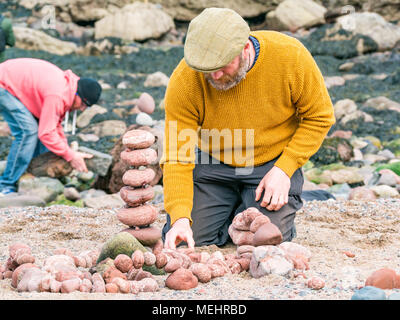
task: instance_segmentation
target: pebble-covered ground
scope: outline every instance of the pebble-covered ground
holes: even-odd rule
[[[296,271],[287,277],[272,275],[257,279],[252,278],[249,273],[245,272],[238,275],[227,275],[221,278],[216,278],[205,284],[200,283],[196,288],[186,291],[174,291],[165,287],[164,282],[167,276],[155,276],[160,285],[160,291],[154,293],[124,294],[100,294],[75,292],[70,294],[39,293],[19,292],[12,288],[10,279],[0,280],[0,300],[31,299],[118,300],[124,299],[151,300],[189,300],[193,299],[208,300],[235,300],[308,299],[312,300],[331,299],[349,300],[355,291],[364,285],[366,279],[372,272],[386,266],[400,272],[400,203],[399,199],[381,199],[374,202],[348,201],[307,202],[296,216],[297,238],[293,241],[311,249],[312,254],[310,268],[303,273]],[[0,209],[0,264],[4,264],[8,257],[8,246],[15,242],[23,242],[30,246],[39,265],[58,248],[67,248],[76,254],[89,249],[101,249],[103,244],[116,233],[126,228],[116,219],[116,210],[99,210],[61,206],[54,206],[43,208],[34,207]],[[325,280],[325,287],[320,290],[307,289],[307,280],[313,276],[318,276]],[[231,243],[221,248],[210,246],[195,249],[211,251],[220,250],[224,253],[234,253],[237,247]],[[161,228],[165,220],[165,214],[163,210],[156,224]],[[353,258],[346,256],[345,251],[355,254]],[[387,295],[400,290],[385,290]]]

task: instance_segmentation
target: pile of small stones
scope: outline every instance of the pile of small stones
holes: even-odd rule
[[[45,259],[42,266],[37,265],[29,247],[21,242],[9,246],[9,257],[6,263],[0,267],[0,279],[7,278],[12,278],[11,285],[19,292],[38,292],[69,293],[74,291],[100,293],[126,293],[137,294],[141,292],[154,292],[160,290],[160,285],[155,276],[144,268],[144,266],[154,266],[159,269],[163,269],[168,275],[165,280],[165,287],[176,290],[187,290],[197,287],[199,283],[206,283],[215,278],[222,277],[227,274],[237,274],[248,271],[254,276],[271,273],[283,274],[277,266],[283,257],[291,262],[291,268],[308,268],[306,263],[309,259],[308,249],[294,243],[282,243],[279,248],[275,246],[265,246],[255,247],[248,245],[237,247],[236,253],[224,254],[220,251],[210,253],[205,251],[199,252],[188,248],[168,249],[157,246],[151,251],[135,250],[131,256],[124,254],[118,254],[115,259],[107,258],[96,264],[100,252],[87,250],[75,256],[69,249],[61,248],[56,250],[53,255]],[[284,251],[284,256],[276,255],[260,254],[264,250],[270,253],[274,250]],[[324,285],[314,279],[309,286],[318,289]],[[302,259],[303,265],[294,262]],[[277,256],[280,260],[274,262]]]
[[[131,167],[124,173],[122,180],[125,186],[121,188],[120,195],[126,205],[118,211],[117,216],[120,222],[129,227],[122,232],[128,232],[131,234],[144,245],[149,246],[154,246],[157,242],[160,246],[161,236],[161,229],[150,225],[156,221],[159,213],[156,207],[147,203],[154,198],[154,191],[150,183],[154,178],[155,172],[151,168],[145,167],[157,162],[157,151],[151,148],[155,140],[155,136],[150,132],[143,130],[130,130],[123,135],[122,142],[125,148],[121,153],[121,159]]]

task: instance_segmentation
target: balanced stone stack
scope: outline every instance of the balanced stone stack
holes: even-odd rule
[[[155,136],[151,133],[145,130],[131,130],[125,133],[121,141],[126,148],[121,152],[121,159],[129,165],[130,169],[123,174],[122,179],[125,186],[121,188],[120,195],[126,205],[118,211],[117,216],[120,222],[130,227],[121,231],[128,232],[144,245],[152,247],[161,241],[161,229],[150,225],[155,222],[158,216],[158,212],[157,208],[148,203],[154,196],[154,191],[150,183],[155,178],[155,172],[151,168],[145,167],[157,162],[157,153],[154,149],[150,148],[155,141]]]

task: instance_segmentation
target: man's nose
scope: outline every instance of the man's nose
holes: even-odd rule
[[[211,78],[212,76],[213,80],[217,80],[221,78],[223,75],[223,71],[221,70],[219,70],[211,73]]]

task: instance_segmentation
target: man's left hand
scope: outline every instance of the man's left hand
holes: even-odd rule
[[[264,189],[264,195],[260,205],[268,210],[272,211],[276,211],[288,203],[288,195],[291,183],[288,175],[282,170],[278,167],[274,166],[263,178],[260,182],[256,190],[256,196],[255,201],[259,201]]]

